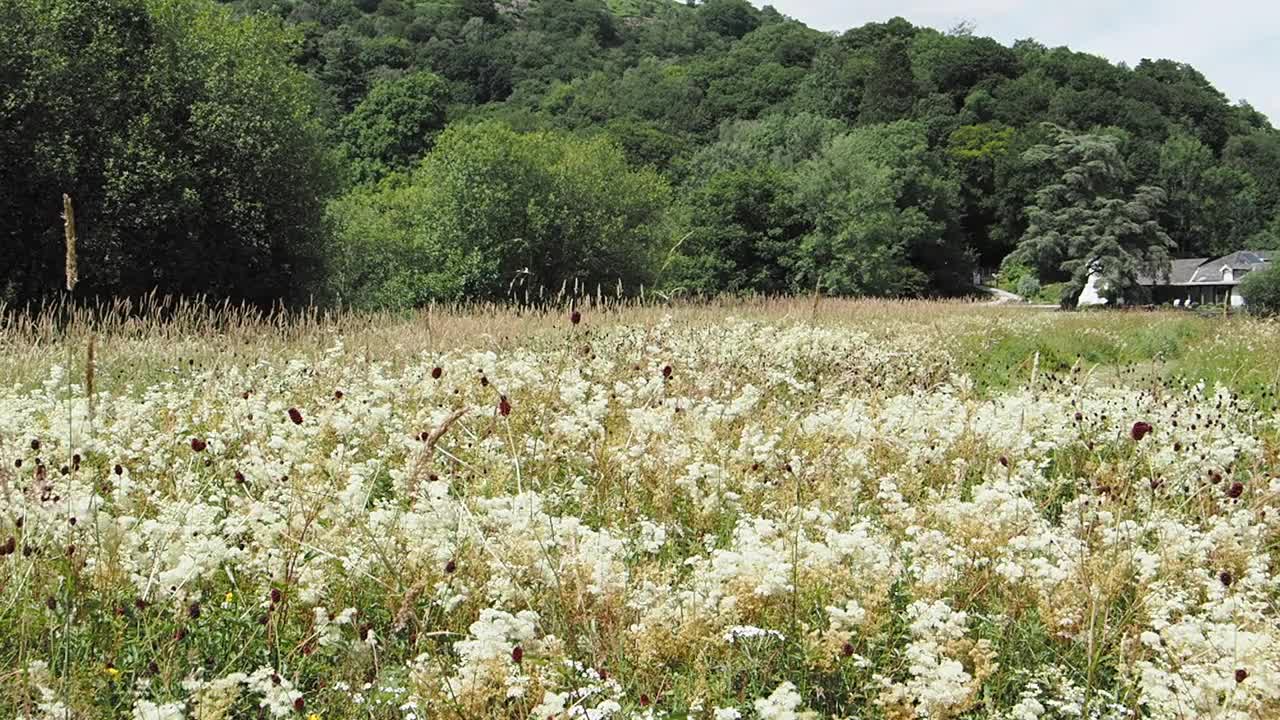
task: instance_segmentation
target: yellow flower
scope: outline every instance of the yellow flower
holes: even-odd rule
[[[306,720],[321,720],[321,716],[316,713],[310,713],[306,718]]]
[[[119,678],[121,674],[121,671],[113,666],[109,665],[104,668],[105,673],[110,679],[114,680]]]
[[[225,603],[229,603],[233,602],[234,598],[234,593],[229,591],[225,594],[224,601]]]

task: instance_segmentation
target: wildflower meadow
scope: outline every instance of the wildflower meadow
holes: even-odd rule
[[[957,304],[795,300],[731,306],[424,311],[413,316],[264,318],[184,309],[159,322],[123,313],[6,321],[0,328],[0,715],[7,718],[592,719],[1000,718],[1006,720],[1280,718],[1280,488],[1274,384],[1280,364],[1280,330],[1260,321],[1155,313],[1069,314]]]

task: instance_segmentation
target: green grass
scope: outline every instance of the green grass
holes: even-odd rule
[[[1006,389],[1029,381],[1033,372],[1050,379],[1071,372],[1102,374],[1113,380],[1154,373],[1161,380],[1205,381],[1210,386],[1222,384],[1239,393],[1261,395],[1280,370],[1280,359],[1270,352],[1258,352],[1263,346],[1275,349],[1276,340],[1259,332],[1261,324],[1244,318],[1207,318],[1180,313],[1105,312],[1064,315],[1042,324],[994,324],[985,332],[962,335],[955,349],[961,366],[971,373],[978,388],[988,391]]]

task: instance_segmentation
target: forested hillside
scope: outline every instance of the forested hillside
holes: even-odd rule
[[[636,293],[641,286],[685,293],[808,292],[891,295],[959,294],[970,290],[973,269],[1018,264],[1016,272],[1077,288],[1084,268],[1101,262],[1121,279],[1172,257],[1280,247],[1280,133],[1248,105],[1233,105],[1196,69],[1172,60],[1151,60],[1130,68],[1028,39],[1008,47],[963,27],[942,31],[895,19],[829,35],[742,0],[711,0],[691,6],[662,0],[236,0],[219,7],[202,0],[0,0],[0,32],[14,40],[0,49],[0,264],[7,267],[0,298],[19,302],[55,293],[61,268],[61,193],[73,194],[82,231],[82,293],[196,292],[257,302],[316,300],[368,307],[555,292],[566,282]]]

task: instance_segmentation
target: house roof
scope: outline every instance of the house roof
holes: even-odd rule
[[[1224,280],[1222,274],[1224,269],[1230,269],[1234,271],[1258,269],[1265,266],[1271,258],[1272,253],[1268,251],[1239,251],[1207,262],[1198,267],[1188,282],[1192,284],[1210,283],[1223,284]]]
[[[1223,268],[1229,268],[1233,271],[1246,271],[1259,269],[1266,266],[1277,253],[1270,251],[1246,251],[1235,252],[1219,258],[1194,258],[1173,260],[1167,282],[1163,277],[1155,278],[1144,274],[1139,276],[1139,283],[1143,285],[1164,285],[1235,284],[1239,280],[1224,281],[1222,274]]]
[[[1176,259],[1172,261],[1167,283],[1163,277],[1157,278],[1146,275],[1140,275],[1139,282],[1145,285],[1165,284],[1178,285],[1189,283],[1196,271],[1208,262],[1208,258],[1193,258],[1189,259]]]

